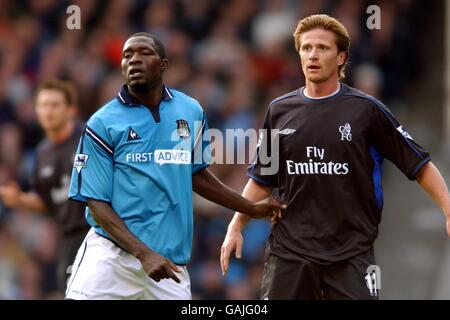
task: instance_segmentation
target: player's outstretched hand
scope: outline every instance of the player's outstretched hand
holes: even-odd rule
[[[224,275],[227,273],[229,264],[230,256],[233,251],[235,251],[235,256],[237,259],[241,259],[242,253],[243,241],[243,237],[241,232],[233,229],[228,230],[221,248],[220,260],[222,275]]]
[[[180,283],[179,278],[175,275],[174,271],[179,272],[181,271],[178,266],[173,263],[169,260],[161,255],[153,251],[149,251],[140,258],[142,264],[145,272],[154,280],[158,282],[162,279],[171,278],[178,283]]]
[[[255,219],[263,218],[268,216],[272,216],[272,222],[276,222],[279,218],[274,219],[274,217],[281,217],[282,213],[286,208],[287,206],[283,204],[276,198],[272,196],[263,200],[253,204],[252,210],[247,214],[252,218],[257,218]]]

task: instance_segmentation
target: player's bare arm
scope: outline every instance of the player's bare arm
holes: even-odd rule
[[[179,283],[180,281],[173,271],[179,272],[179,268],[169,260],[149,248],[131,233],[124,222],[109,204],[105,202],[92,199],[88,199],[88,205],[96,222],[124,249],[139,259],[146,273],[154,280],[158,282],[162,279],[170,278]]]
[[[263,218],[270,215],[279,215],[281,210],[283,210],[287,207],[273,197],[267,197],[255,203],[250,201],[222,183],[207,169],[203,169],[194,175],[192,179],[193,187],[194,191],[203,197],[211,201],[228,208],[243,213],[252,218]]]
[[[221,248],[221,254],[220,259],[222,274],[225,275],[228,269],[230,256],[233,251],[235,251],[235,258],[240,259],[242,255],[243,238],[242,231],[251,218],[248,216],[239,212],[236,212],[228,227],[226,235]],[[263,185],[250,178],[243,191],[242,196],[251,201],[257,202],[268,197],[272,194],[272,188]],[[277,220],[281,218],[281,215],[274,215],[272,218],[272,222],[276,223]]]
[[[417,181],[421,186],[432,198],[438,206],[442,209],[444,214],[446,218],[446,222],[447,232],[450,237],[450,195],[446,184],[441,174],[434,164],[431,161],[422,167],[417,176]]]
[[[38,194],[34,192],[24,192],[21,190],[16,182],[8,182],[0,187],[0,196],[6,207],[14,209],[21,209],[30,210],[35,212],[44,213],[48,211],[48,210],[44,202]]]

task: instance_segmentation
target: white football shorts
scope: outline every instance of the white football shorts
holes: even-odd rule
[[[173,279],[164,279],[157,282],[150,278],[145,272],[140,261],[135,257],[117,246],[111,241],[97,234],[94,228],[91,228],[78,251],[73,265],[72,273],[67,282],[65,299],[82,300],[139,300],[192,300],[189,275],[186,266],[179,266],[180,272],[175,274],[180,279],[180,283],[176,283]]]

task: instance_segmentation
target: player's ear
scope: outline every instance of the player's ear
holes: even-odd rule
[[[342,66],[346,61],[347,57],[347,53],[344,51],[342,51],[338,53],[338,66]]]
[[[169,63],[168,59],[164,58],[165,59],[161,59],[161,71],[164,72],[167,68],[169,64]]]

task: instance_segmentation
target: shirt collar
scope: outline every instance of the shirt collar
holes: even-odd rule
[[[127,104],[131,106],[139,105],[143,104],[136,98],[128,92],[128,88],[126,84],[124,84],[118,93],[117,97],[122,103]],[[169,89],[164,85],[163,86],[163,101],[167,101],[173,98],[173,96]]]

